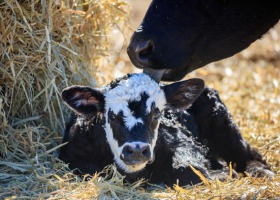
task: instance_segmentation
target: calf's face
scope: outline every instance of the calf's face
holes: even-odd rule
[[[123,79],[102,89],[94,89],[89,87],[79,86],[73,86],[65,89],[62,94],[62,98],[67,104],[71,108],[77,113],[81,115],[94,116],[99,113],[103,113],[105,119],[104,128],[109,145],[114,156],[115,162],[120,168],[128,173],[136,172],[143,169],[149,163],[153,161],[154,157],[154,150],[158,135],[158,130],[162,111],[168,106],[181,109],[186,108],[193,102],[202,91],[204,87],[204,82],[199,79],[192,79],[164,86],[160,86],[148,76],[144,74],[131,74],[127,79]]]

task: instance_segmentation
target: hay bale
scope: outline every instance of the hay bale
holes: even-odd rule
[[[122,30],[127,19],[127,5],[121,0],[99,0],[95,1],[75,0],[46,0],[5,0],[0,2],[0,128],[0,198],[14,196],[26,198],[36,197],[46,197],[50,195],[50,191],[56,190],[58,186],[48,181],[57,173],[61,175],[67,172],[65,166],[56,160],[57,149],[59,148],[64,127],[66,113],[60,97],[61,90],[72,84],[91,85],[96,85],[96,79],[95,75],[98,68],[95,63],[102,64],[99,60],[110,53],[109,42],[107,38],[107,33],[117,28]]]
[[[115,24],[125,20],[125,13],[123,9],[123,2],[120,3],[116,0],[104,0],[88,2],[76,0],[77,1],[38,1],[18,1],[8,0],[1,3],[1,11],[0,15],[1,23],[1,46],[0,50],[1,60],[0,68],[1,72],[0,84],[2,96],[2,106],[6,113],[7,119],[12,126],[16,126],[22,124],[21,119],[27,119],[34,122],[34,117],[40,118],[44,125],[47,125],[53,129],[63,129],[64,120],[63,117],[63,109],[60,103],[60,92],[62,88],[72,84],[81,84],[96,85],[94,75],[97,68],[95,64],[100,57],[106,55],[108,46],[106,39],[107,32],[116,27]]]

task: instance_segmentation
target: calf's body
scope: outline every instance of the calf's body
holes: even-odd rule
[[[214,178],[208,170],[217,170],[224,167],[219,163],[220,158],[229,164],[231,161],[237,172],[242,172],[246,171],[254,175],[272,175],[272,173],[260,154],[249,145],[242,137],[238,128],[233,121],[226,107],[220,99],[218,94],[215,90],[207,88],[203,90],[199,84],[195,83],[197,85],[188,85],[188,88],[176,85],[172,85],[169,89],[164,88],[165,96],[166,106],[160,110],[162,113],[157,124],[146,125],[145,118],[140,115],[158,117],[157,109],[152,107],[160,107],[159,103],[151,104],[151,109],[147,109],[153,114],[147,113],[146,106],[150,105],[148,95],[141,95],[140,99],[128,105],[136,119],[144,121],[142,125],[140,121],[132,128],[124,128],[125,132],[122,132],[122,125],[115,132],[113,123],[118,119],[118,115],[109,116],[110,112],[100,109],[100,112],[85,114],[85,111],[73,114],[71,119],[66,128],[63,142],[69,142],[61,150],[59,158],[69,164],[69,169],[76,169],[76,173],[87,173],[92,174],[100,171],[107,165],[114,163],[125,176],[128,181],[132,182],[142,178],[146,178],[152,183],[162,183],[168,185],[176,184],[178,180],[180,185],[193,184],[200,182],[199,177],[191,170],[190,165],[202,172],[208,178]],[[131,144],[138,145],[138,150],[147,140],[145,134],[147,131],[151,135],[155,135],[149,143],[149,154],[147,149],[143,150],[144,158],[140,159],[137,153],[137,157]],[[64,97],[69,106],[74,101],[74,106],[93,101],[87,94],[86,100],[77,100],[78,95],[76,89],[70,88],[69,91],[76,90],[70,97]],[[194,101],[191,106],[179,107],[184,103],[183,98],[192,98]],[[113,137],[108,136],[108,123],[111,119],[112,122],[110,127],[113,131]],[[111,138],[113,138],[117,141],[118,147],[113,149]],[[119,155],[113,150],[123,147]],[[195,97],[195,91],[200,87],[201,91]],[[110,85],[116,88],[117,82]],[[147,123],[154,120],[148,117]],[[123,117],[123,110],[119,111]],[[181,88],[176,93],[177,87]],[[122,124],[121,119],[117,124]],[[179,106],[177,101],[181,101]],[[173,92],[171,97],[170,91]],[[129,79],[136,75],[132,75]],[[126,90],[129,88],[121,88]],[[114,98],[111,94],[110,98]],[[108,91],[112,90],[107,88]]]

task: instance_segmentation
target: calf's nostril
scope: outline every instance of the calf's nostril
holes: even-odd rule
[[[142,154],[144,157],[149,157],[150,156],[150,152],[148,147],[145,147],[145,149],[143,149]]]
[[[134,153],[133,149],[129,146],[125,146],[122,151],[122,153],[120,157],[121,159],[125,160],[130,159],[133,155]]]
[[[125,146],[123,151],[125,156],[129,156],[133,155],[134,151],[132,147],[130,146]]]

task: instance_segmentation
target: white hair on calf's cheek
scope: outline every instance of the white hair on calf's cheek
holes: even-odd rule
[[[117,140],[114,139],[113,132],[111,127],[107,119],[104,127],[106,135],[107,141],[108,142],[114,157],[114,159],[116,163],[121,169],[125,170],[125,164],[120,158],[120,157],[122,150],[119,146]]]
[[[152,141],[152,146],[151,144],[152,148],[152,150],[151,148],[152,152],[153,152],[156,145],[156,144],[158,137],[158,130],[160,123],[158,123],[158,125],[156,127],[153,140]]]

